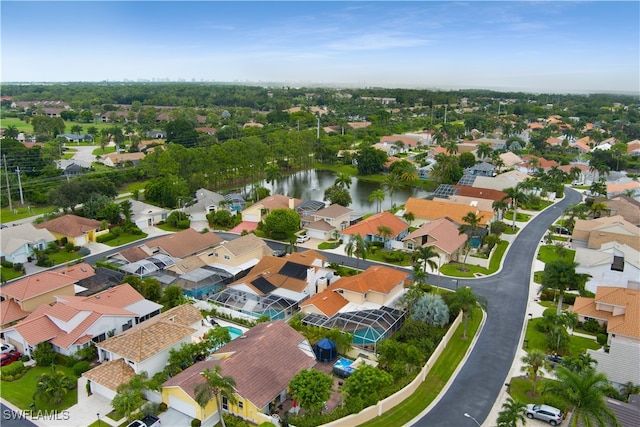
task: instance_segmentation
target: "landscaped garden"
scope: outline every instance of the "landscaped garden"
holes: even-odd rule
[[[508,241],[501,241],[497,246],[493,254],[489,264],[489,268],[482,267],[468,264],[456,263],[451,263],[441,266],[440,271],[443,275],[454,277],[477,277],[477,275],[488,275],[497,272],[501,264],[502,259],[508,246]]]
[[[38,379],[44,374],[51,374],[51,367],[47,366],[36,366],[28,369],[22,377],[13,381],[6,381],[4,374],[0,384],[2,391],[2,397],[20,409],[27,410],[31,409],[34,402],[33,397],[37,387]],[[73,384],[73,389],[69,389],[63,393],[60,401],[56,403],[56,399],[47,400],[44,396],[35,398],[35,410],[63,410],[77,403],[77,393],[75,387],[78,377],[74,372],[73,368],[69,368],[65,366],[55,365],[55,373],[60,372],[68,378]],[[3,370],[8,367],[2,367]]]

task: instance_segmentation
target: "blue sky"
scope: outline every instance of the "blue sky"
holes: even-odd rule
[[[161,79],[194,81],[282,82],[294,85],[335,84],[346,86],[372,86],[438,88],[482,88],[539,92],[577,93],[606,91],[640,93],[640,2],[492,1],[415,1],[407,2],[373,1],[348,2],[244,1],[229,2],[141,1],[38,2],[2,0],[1,5],[1,80],[5,82],[24,81],[89,81],[156,80]]]

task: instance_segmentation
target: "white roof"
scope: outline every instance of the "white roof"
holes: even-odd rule
[[[43,240],[46,242],[51,242],[56,240],[55,236],[45,229],[38,229],[30,223],[26,223],[1,229],[0,230],[0,249],[2,254],[11,254],[18,249],[26,244],[32,244]]]

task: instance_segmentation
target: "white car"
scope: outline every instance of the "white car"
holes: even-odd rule
[[[564,413],[559,409],[551,406],[545,405],[529,404],[526,408],[526,416],[530,419],[536,418],[537,419],[548,422],[551,426],[555,426],[560,424],[564,418]]]
[[[15,351],[15,347],[12,344],[4,343],[0,345],[0,354],[2,354],[11,352]]]
[[[306,242],[310,240],[310,239],[309,235],[305,235],[307,234],[299,236],[298,237],[296,240],[296,244],[297,242],[298,244]]]

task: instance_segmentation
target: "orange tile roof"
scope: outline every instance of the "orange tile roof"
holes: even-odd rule
[[[287,196],[278,194],[274,194],[263,199],[257,202],[256,204],[261,205],[270,210],[279,209],[290,209],[291,207],[289,203],[291,199],[293,202],[293,207],[295,207],[302,203],[302,199],[291,198]]]
[[[494,201],[501,200],[507,195],[503,191],[478,187],[465,186],[459,185],[454,185],[454,189],[456,190],[456,194],[460,196],[471,197],[476,197],[480,198],[493,200]]]
[[[618,184],[619,183],[608,183],[607,186],[607,192],[610,193],[614,193],[623,192],[627,190],[637,189],[640,188],[640,182],[634,181],[630,181],[630,182]]]
[[[37,228],[44,229],[57,234],[74,238],[81,236],[91,231],[97,230],[102,226],[100,221],[69,214],[35,225]]]
[[[390,228],[392,232],[392,237],[397,235],[409,228],[408,224],[401,219],[390,213],[385,211],[367,218],[341,231],[342,235],[355,235],[359,234],[363,237],[370,235],[379,235],[378,226],[385,226]]]
[[[636,338],[640,338],[640,290],[636,290],[618,287],[597,287],[595,298],[578,297],[575,302],[572,311],[584,316],[603,320],[607,321],[607,332],[614,334]],[[602,310],[603,306],[611,306],[619,308],[623,307],[625,313],[613,316],[613,312]]]
[[[72,285],[78,281],[73,277],[53,271],[47,271],[29,276],[11,283],[0,288],[0,295],[8,296],[17,300],[22,301]]]
[[[136,302],[143,300],[145,298],[140,294],[128,283],[125,283],[105,290],[96,294],[86,297],[80,297],[84,303],[95,303],[104,306],[124,308]]]
[[[313,306],[327,317],[331,317],[340,311],[345,306],[349,303],[345,298],[332,288],[333,289],[326,289],[322,292],[318,293],[301,303],[299,307],[303,308],[309,306]]]
[[[363,272],[357,275],[341,278],[329,286],[328,289],[342,289],[363,294],[367,292],[376,292],[382,294],[386,294],[392,290],[399,283],[407,279],[409,275],[407,272],[401,271],[385,266],[376,265],[369,268]]]
[[[405,237],[402,241],[413,240],[420,242],[423,236],[429,236],[429,240],[422,246],[436,246],[448,254],[452,254],[466,243],[467,235],[459,233],[458,228],[453,222],[446,218],[441,218],[425,224],[418,229],[412,232]]]
[[[27,312],[22,310],[18,304],[12,299],[6,299],[0,302],[0,326],[3,326],[24,318],[30,314]]]
[[[414,198],[409,198],[405,206],[405,211],[413,213],[417,219],[435,220],[441,218],[448,218],[459,224],[463,223],[462,218],[472,211],[480,217],[480,224],[484,226],[487,222],[493,218],[494,213],[487,211],[480,211],[471,207],[447,202]]]
[[[82,376],[113,391],[116,391],[119,385],[129,382],[135,375],[133,368],[126,363],[124,359],[119,359],[105,362],[94,368],[82,374]]]

